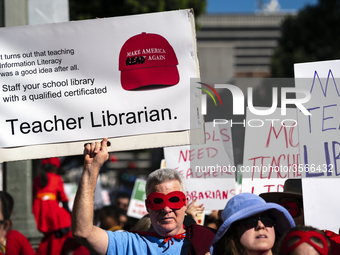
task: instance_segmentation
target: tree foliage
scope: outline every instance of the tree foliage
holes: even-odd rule
[[[70,16],[70,20],[78,20],[109,17],[128,15],[147,13],[173,10],[193,8],[196,17],[204,13],[206,6],[206,0],[69,0]]]
[[[294,77],[294,72],[293,68],[294,63],[340,59],[340,0],[319,0],[318,4],[314,6],[308,6],[301,11],[295,16],[290,16],[283,22],[282,29],[282,36],[276,49],[272,57],[271,68],[273,78],[274,77]]]

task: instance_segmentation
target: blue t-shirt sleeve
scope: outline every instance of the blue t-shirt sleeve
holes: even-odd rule
[[[113,232],[111,231],[107,231],[109,239],[109,241],[107,255],[119,255],[128,254],[126,255],[135,254],[140,254],[141,250],[142,251],[148,250],[145,243],[142,238],[141,238],[136,234],[128,232],[117,231]]]
[[[125,232],[121,232],[117,233],[111,231],[107,231],[107,232],[109,239],[107,254],[107,255],[120,254],[125,254],[121,251],[126,250],[126,248],[128,243],[128,239],[126,234]]]
[[[185,243],[183,239],[181,240],[170,241],[166,243],[162,242],[165,240],[156,237],[146,236],[141,236],[135,233],[128,232],[114,231],[116,232],[107,231],[109,239],[107,255],[137,255],[172,254],[187,254],[190,252],[191,244],[189,240],[185,239],[186,241]]]

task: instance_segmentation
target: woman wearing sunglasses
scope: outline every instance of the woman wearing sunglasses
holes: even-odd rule
[[[280,255],[306,255],[304,254],[313,255],[327,255],[331,254],[330,249],[330,243],[328,239],[325,234],[321,231],[315,228],[306,226],[299,226],[289,230],[285,235],[282,240],[280,250]]]
[[[214,255],[270,255],[275,254],[275,250],[280,236],[291,228],[295,226],[294,220],[286,209],[277,204],[271,203],[266,203],[263,199],[256,195],[249,193],[241,193],[229,200],[222,214],[223,223],[216,234],[210,247],[210,253]]]

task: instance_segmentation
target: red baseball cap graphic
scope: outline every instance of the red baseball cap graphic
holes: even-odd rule
[[[178,61],[175,53],[172,47],[166,39],[160,35],[143,32],[128,39],[124,44],[121,49],[119,57],[119,69],[121,72],[121,84],[124,90],[131,90],[145,86],[152,85],[176,85],[179,81],[179,74],[177,69]]]

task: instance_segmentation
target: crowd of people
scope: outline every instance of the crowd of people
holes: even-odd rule
[[[285,183],[283,192],[274,192],[257,195],[249,193],[241,193],[231,198],[223,210],[213,212],[207,216],[204,226],[197,224],[197,215],[202,213],[205,208],[195,200],[189,204],[185,194],[186,190],[185,181],[178,171],[171,169],[160,169],[152,172],[147,178],[145,191],[146,195],[145,203],[148,214],[138,221],[132,221],[127,215],[130,197],[125,194],[119,194],[115,202],[96,211],[94,207],[94,197],[99,171],[109,156],[106,138],[99,142],[84,145],[84,166],[71,214],[61,178],[57,173],[60,163],[58,158],[42,159],[42,173],[33,180],[33,212],[38,230],[44,235],[35,252],[26,237],[12,228],[10,217],[14,207],[14,200],[8,192],[0,191],[0,254],[120,254],[191,254],[214,255],[289,255],[321,255],[340,254],[340,235],[328,230],[320,230],[304,224],[303,201],[301,179],[288,179]]]

